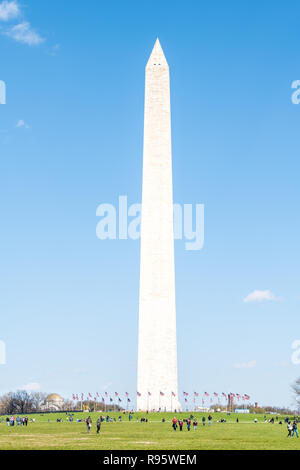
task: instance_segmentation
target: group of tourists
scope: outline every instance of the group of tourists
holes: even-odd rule
[[[183,432],[185,425],[188,432],[192,429],[197,432],[198,426],[197,418],[191,415],[187,418],[177,418],[175,415],[172,420],[172,427],[175,432],[179,429],[179,432]],[[27,416],[7,416],[6,420],[6,427],[11,427],[28,426],[29,420]],[[286,417],[284,421],[286,424],[288,433],[287,438],[299,437],[297,425],[298,420],[295,416],[294,419]],[[100,416],[96,421],[96,434],[100,434],[102,422],[113,423],[117,422],[116,417],[106,416]],[[92,420],[90,415],[87,419],[76,419],[77,422],[85,421],[87,428],[87,433],[90,434],[92,426]],[[203,415],[200,422],[204,427],[208,422],[208,426],[212,426],[213,419],[210,413],[207,418]],[[67,415],[67,422],[74,422],[74,414]],[[137,418],[136,421],[142,423],[148,423],[148,418]],[[274,424],[274,418],[268,420],[265,415],[264,422]],[[132,411],[129,415],[129,421],[133,421],[133,414]],[[118,418],[119,423],[123,422],[120,414]],[[223,419],[215,422],[220,423],[227,421]],[[64,422],[60,417],[56,422]],[[255,418],[253,422],[257,423],[259,419]],[[32,418],[30,421],[34,423],[36,419]],[[164,417],[161,422],[167,422]],[[283,424],[283,422],[279,420],[279,425]],[[235,422],[239,423],[238,417]],[[276,421],[278,422],[278,417],[275,417]]]
[[[297,438],[299,437],[298,435],[297,422],[295,421],[292,423],[289,421],[287,425],[288,434],[287,437],[289,438],[293,438],[293,437],[296,433]]]
[[[288,433],[287,436],[289,438],[293,438],[295,434],[298,439],[298,429],[297,425],[299,421],[299,420],[295,415],[293,419],[288,417],[285,418],[284,421],[286,424]],[[264,416],[264,422],[267,423],[274,424],[276,419],[276,421],[279,425],[283,425],[283,423],[281,419],[280,421],[277,415],[274,421],[274,417],[273,416],[270,420],[266,418],[268,417]],[[255,417],[254,422],[254,423],[258,423],[258,419],[256,418]]]
[[[179,431],[182,432],[183,430],[184,423],[186,424],[187,430],[187,431],[191,431],[191,426],[193,426],[194,431],[197,431],[198,426],[198,422],[196,418],[192,415],[187,419],[178,419],[174,416],[172,420],[172,426],[175,432],[179,426]],[[210,414],[208,417],[208,423],[210,427],[212,424],[212,417]],[[202,418],[202,426],[206,426],[206,418],[204,415]]]
[[[7,427],[12,426],[10,427],[19,426],[27,426],[28,424],[28,417],[11,416],[6,418],[6,423]]]
[[[100,434],[101,426],[102,422],[104,421],[104,417],[102,416],[101,416],[97,419],[96,424],[96,434]],[[86,419],[87,431],[87,432],[89,435],[91,430],[92,424],[92,420],[90,416]]]
[[[101,415],[97,420],[96,423],[96,433],[100,435],[101,425],[103,422],[110,423],[116,423],[117,419],[108,415],[106,417]],[[87,432],[89,435],[92,425],[92,420],[90,416],[88,418],[84,420],[87,426]],[[133,413],[129,413],[129,420],[130,422],[133,418]],[[119,423],[123,422],[122,421],[122,417],[121,414],[118,418]],[[142,418],[140,420],[142,422],[148,422],[148,419]],[[139,422],[139,418],[138,420],[137,418],[137,422]]]

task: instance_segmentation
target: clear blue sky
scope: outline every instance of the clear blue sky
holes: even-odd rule
[[[182,241],[175,244],[179,371],[179,391],[248,393],[252,400],[264,404],[290,405],[294,400],[289,386],[300,374],[300,368],[291,363],[291,343],[300,337],[299,322],[300,293],[299,150],[300,107],[291,103],[291,82],[300,78],[300,51],[299,42],[300,2],[240,1],[120,1],[23,0],[0,24],[0,78],[7,84],[7,105],[0,105],[0,203],[1,225],[0,303],[1,325],[0,338],[7,344],[7,365],[0,367],[1,393],[37,382],[45,392],[57,392],[69,398],[73,392],[127,391],[135,398],[139,283],[139,241],[99,241],[96,237],[96,207],[103,202],[116,204],[120,195],[128,195],[129,204],[141,201],[144,87],[144,67],[158,35],[171,69],[174,185],[175,203],[205,203],[205,246],[201,252],[186,252]],[[244,303],[243,299],[255,290],[270,290],[279,300]]]

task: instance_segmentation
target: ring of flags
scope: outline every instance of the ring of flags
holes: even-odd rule
[[[191,395],[195,404],[197,398],[202,397],[202,404],[204,404],[206,399],[210,399],[210,402],[213,403],[213,398],[218,399],[218,403],[220,403],[220,398],[222,398],[240,401],[249,401],[251,397],[247,394],[233,393],[232,392],[228,393],[223,392],[221,393],[214,392],[210,394],[206,390],[202,395],[199,393],[194,391]],[[106,391],[103,396],[96,392],[94,396],[89,392],[85,397],[84,393],[80,393],[80,400],[78,394],[73,393],[72,396],[73,401],[92,401],[96,402],[101,398],[101,402],[105,403],[108,399],[110,403],[114,403],[114,399],[120,403],[122,402],[119,392],[114,392],[114,398]],[[188,401],[189,393],[183,390],[183,397],[186,404]],[[128,392],[125,392],[125,402],[130,403],[131,401],[130,397]],[[159,393],[159,397],[163,397],[167,395],[165,392],[161,391]],[[171,398],[176,397],[176,395],[172,390],[170,393]],[[138,390],[136,393],[137,397],[141,397],[142,395]],[[146,396],[150,397],[152,396],[152,392],[148,391]]]

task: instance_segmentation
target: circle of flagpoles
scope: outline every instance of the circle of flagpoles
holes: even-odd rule
[[[194,410],[203,408],[208,409],[213,405],[217,405],[224,406],[224,402],[231,411],[234,403],[238,405],[249,406],[250,396],[244,392],[244,394],[229,392],[210,392],[204,391],[202,394],[198,392],[189,392],[183,391],[183,411],[189,411],[191,403]],[[84,402],[94,403],[94,410],[97,411],[97,404],[101,403],[104,408],[104,411],[117,411],[121,408],[126,409],[127,412],[131,408],[132,400],[128,392],[122,394],[118,392],[110,392],[106,391],[101,394],[97,391],[94,395],[91,393],[72,394],[72,398],[73,402],[80,406],[80,410],[83,411],[84,407]],[[171,411],[173,411],[173,400],[177,395],[172,391],[166,393],[163,391],[159,391],[158,398],[159,406],[159,410],[151,410],[150,404],[153,393],[150,391],[147,392],[147,411],[161,411],[161,402],[165,404],[168,396],[170,397]],[[141,393],[137,390],[136,395],[137,398],[142,397]]]

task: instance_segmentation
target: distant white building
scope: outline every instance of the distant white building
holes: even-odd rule
[[[51,394],[46,397],[46,398],[43,405],[42,406],[43,411],[62,411],[64,407],[64,399],[58,394]]]
[[[214,412],[214,410],[209,409],[211,408],[198,406],[195,409],[195,411],[200,412]]]

